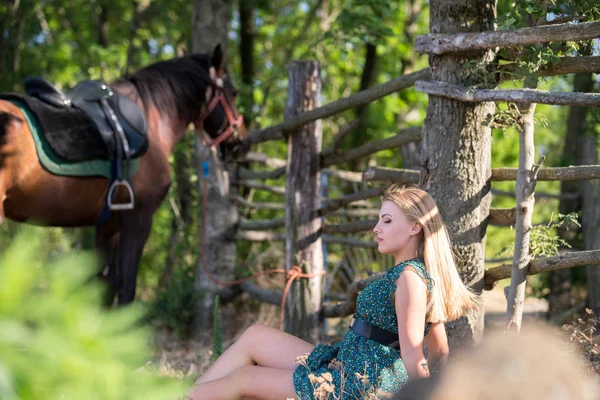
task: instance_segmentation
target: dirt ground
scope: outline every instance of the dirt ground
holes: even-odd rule
[[[484,291],[483,294],[485,315],[484,319],[486,328],[498,328],[503,326],[507,305],[505,296],[502,288],[497,288],[490,291]],[[526,297],[524,305],[523,320],[525,324],[528,320],[543,319],[545,314],[548,310],[548,304],[546,300],[529,297]]]
[[[154,358],[147,363],[150,368],[157,369],[160,374],[188,380],[192,383],[206,370],[211,363],[212,351],[212,337],[208,333],[194,340],[181,341],[172,333],[163,331],[155,333],[155,340],[156,352]],[[502,328],[506,309],[506,301],[502,289],[496,289],[491,291],[484,291],[483,295],[485,314],[485,325],[486,329]],[[544,300],[533,298],[526,298],[524,309],[524,321],[543,318],[543,314],[548,310],[548,303]],[[267,309],[259,313],[256,321],[246,321],[245,326],[249,326],[254,322],[274,326],[278,325],[274,309]],[[232,343],[233,339],[223,342],[223,348],[227,348]],[[243,326],[238,332],[243,332]]]

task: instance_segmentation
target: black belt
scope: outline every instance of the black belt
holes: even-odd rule
[[[399,338],[398,334],[378,327],[370,323],[360,319],[355,316],[350,319],[349,328],[354,332],[359,335],[387,346],[397,349],[399,349]]]

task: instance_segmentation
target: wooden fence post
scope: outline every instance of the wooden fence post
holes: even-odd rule
[[[534,142],[534,115],[536,107],[536,102],[519,106],[522,121],[517,128],[519,135],[519,166],[516,184],[516,210],[515,241],[510,285],[507,296],[506,330],[520,331],[521,326],[526,284],[526,280],[529,264],[531,260],[530,247],[530,235],[532,228],[532,218],[535,201],[534,192],[538,170],[541,166],[534,166],[535,149]],[[537,84],[537,77],[527,77],[524,85],[529,88],[535,88]]]
[[[318,211],[321,197],[319,159],[322,143],[322,135],[321,120],[316,120],[290,133],[287,139],[287,152],[286,191],[285,199],[286,207],[286,247],[285,266],[288,271],[294,266],[299,266],[304,273],[314,274],[323,271],[323,257],[321,233],[321,221]],[[319,341],[319,322],[318,317],[321,306],[322,290],[322,275],[308,279],[297,279],[290,288],[285,307],[285,331],[315,343]],[[308,111],[320,106],[321,83],[320,64],[314,60],[307,62],[291,62],[289,72],[288,97],[285,112],[285,119],[289,119],[303,112]]]
[[[582,203],[582,219],[583,241],[584,250],[591,250],[600,249],[600,207],[598,203],[600,196],[600,180],[583,181],[580,186]],[[589,297],[589,305],[597,317],[600,316],[600,267],[591,265],[587,267],[587,274]],[[582,164],[598,164],[597,138],[593,136],[580,137],[581,161]]]

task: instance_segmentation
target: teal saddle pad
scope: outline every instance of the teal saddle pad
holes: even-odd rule
[[[110,161],[102,159],[93,159],[73,162],[65,159],[58,155],[52,148],[44,136],[43,131],[34,114],[21,101],[10,100],[21,109],[31,131],[35,144],[38,157],[42,166],[52,174],[63,176],[84,177],[103,177],[108,179],[112,179],[112,166]],[[129,178],[137,173],[139,166],[139,157],[129,161],[124,167],[124,177]]]

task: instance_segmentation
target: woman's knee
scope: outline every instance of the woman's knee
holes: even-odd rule
[[[263,325],[258,324],[254,324],[247,328],[243,333],[240,338],[240,340],[248,340],[254,342],[265,336],[265,331],[271,329]]]

